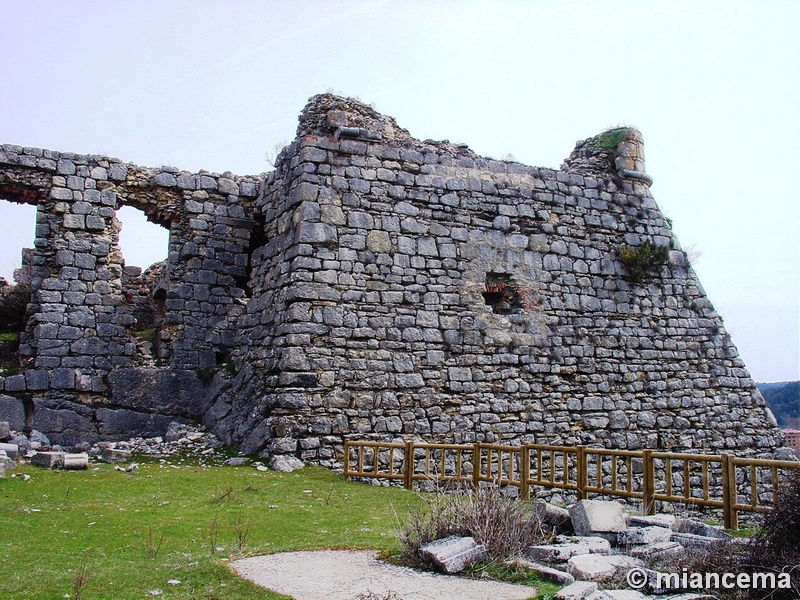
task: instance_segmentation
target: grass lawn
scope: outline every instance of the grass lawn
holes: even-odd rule
[[[136,475],[116,471],[112,465],[90,463],[89,471],[51,471],[23,464],[17,471],[31,475],[28,481],[7,476],[0,483],[0,598],[35,599],[125,600],[158,597],[164,599],[274,600],[286,598],[257,587],[235,576],[225,563],[229,558],[282,551],[324,548],[378,549],[389,554],[400,549],[394,532],[410,507],[419,502],[418,495],[399,488],[383,488],[348,482],[325,469],[310,466],[293,473],[260,472],[251,466],[201,466],[196,459],[173,459],[141,461]],[[81,573],[87,574],[85,588],[80,585]]]

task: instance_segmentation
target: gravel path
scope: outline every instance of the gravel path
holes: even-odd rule
[[[398,600],[525,600],[534,596],[537,590],[532,587],[485,580],[475,580],[452,576],[432,574],[381,562],[373,551],[324,551],[280,553],[237,560],[229,564],[237,574],[263,587],[292,597],[296,600],[355,600],[359,595],[372,593],[382,600],[392,591],[397,595],[389,597]]]

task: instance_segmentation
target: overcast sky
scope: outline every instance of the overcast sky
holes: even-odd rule
[[[792,0],[658,2],[605,0],[528,2],[432,1],[143,1],[29,1],[4,3],[1,24],[0,143],[109,155],[145,166],[173,165],[182,169],[255,174],[272,169],[265,157],[277,144],[293,139],[299,112],[312,94],[329,91],[362,98],[418,137],[464,142],[480,154],[557,168],[577,141],[619,124],[637,126],[643,133],[653,196],[673,225],[684,248],[692,249],[699,278],[757,381],[800,379],[800,204],[795,189],[800,169],[800,2]],[[19,265],[19,248],[33,244],[33,212],[0,200],[0,277]],[[123,251],[128,264],[147,265],[166,256],[166,233],[155,225],[143,226],[136,210],[123,212]]]

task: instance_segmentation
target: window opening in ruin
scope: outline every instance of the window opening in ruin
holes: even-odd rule
[[[495,273],[487,273],[485,286],[486,291],[482,293],[486,305],[490,306],[495,314],[507,314],[517,312],[522,308],[522,304],[519,292],[515,283],[511,281],[511,276],[507,274]]]
[[[16,374],[22,371],[19,356],[20,335],[25,331],[28,317],[28,305],[31,299],[31,265],[36,225],[36,206],[28,204],[1,201],[0,206],[0,238],[3,242],[0,246],[0,377]]]
[[[169,232],[166,228],[149,221],[141,210],[128,206],[122,206],[117,210],[116,215],[121,224],[119,235],[119,244],[127,266],[138,266],[145,270],[155,263],[166,260],[168,256]]]
[[[151,366],[166,356],[162,348],[162,331],[165,313],[166,286],[169,233],[167,229],[154,223],[149,222],[143,212],[133,207],[123,206],[117,210],[116,217],[120,222],[119,243],[125,265],[122,280],[126,301],[135,319],[131,327],[131,333],[136,349],[137,362],[144,366]]]

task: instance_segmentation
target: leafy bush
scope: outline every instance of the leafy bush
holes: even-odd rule
[[[619,143],[626,140],[630,129],[622,127],[624,128],[613,128],[603,132],[594,138],[597,145],[599,147],[606,150],[615,150]]]

